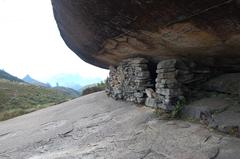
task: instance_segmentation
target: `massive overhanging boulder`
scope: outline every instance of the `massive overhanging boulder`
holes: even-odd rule
[[[240,0],[52,0],[53,9],[56,21],[63,39],[70,49],[71,49],[82,59],[91,64],[104,68],[109,68],[109,76],[106,81],[106,91],[107,95],[117,100],[124,100],[147,106],[156,109],[157,114],[161,114],[159,118],[165,118],[162,113],[168,112],[167,117],[179,117],[181,112],[185,117],[198,120],[212,128],[223,132],[240,136],[239,113],[239,99],[240,47]]]
[[[107,68],[111,65],[116,65],[124,59],[132,57],[144,57],[153,62],[157,62],[162,59],[170,57],[185,57],[194,59],[207,65],[212,67],[216,67],[230,72],[239,71],[240,69],[240,4],[239,0],[147,0],[52,0],[53,7],[55,18],[61,34],[68,47],[74,51],[80,58],[89,63],[103,68]]]

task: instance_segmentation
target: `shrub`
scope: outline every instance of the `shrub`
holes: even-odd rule
[[[90,94],[96,92],[102,91],[105,90],[106,84],[106,83],[102,81],[102,82],[96,84],[96,85],[89,87],[85,88],[82,92],[82,95],[85,95]]]

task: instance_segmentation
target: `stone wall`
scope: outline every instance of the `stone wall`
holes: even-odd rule
[[[110,67],[110,72],[109,77],[107,80],[107,86],[106,90],[107,94],[115,99],[121,99],[137,103],[143,103],[145,102],[146,96],[145,89],[153,86],[151,83],[150,73],[148,67],[148,62],[146,59],[140,58],[133,58],[122,61],[118,66],[119,67]]]
[[[160,62],[159,63],[156,71],[158,75],[157,74],[155,89],[156,87],[157,99],[157,106],[164,109],[168,110],[172,110],[177,101],[181,98],[182,98],[183,94],[181,87],[181,83],[177,80],[177,75],[180,69],[176,68],[177,63],[177,59],[167,60]]]
[[[169,59],[163,60],[158,63],[155,71],[157,75],[152,75],[154,74],[149,67],[148,60],[141,58],[131,58],[123,61],[116,67],[110,67],[110,74],[107,80],[107,88],[106,90],[107,94],[115,99],[121,99],[137,103],[143,103],[147,106],[155,108],[160,108],[166,110],[173,110],[175,106],[178,101],[184,99],[186,95],[190,92],[191,87],[197,85],[196,83],[200,82],[205,81],[209,78],[211,71],[207,68],[198,65],[191,60],[181,59]]]

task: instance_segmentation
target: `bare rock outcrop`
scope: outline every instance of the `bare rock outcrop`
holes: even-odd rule
[[[56,21],[62,37],[69,48],[73,50],[80,58],[89,63],[106,69],[110,68],[110,76],[107,82],[108,85],[107,90],[108,95],[116,99],[122,99],[138,103],[144,103],[149,106],[156,108],[162,108],[166,110],[172,110],[178,101],[192,95],[192,90],[213,77],[227,73],[240,73],[240,5],[239,0],[180,0],[103,0],[52,0],[53,9]]]
[[[240,69],[240,53],[240,6],[238,0],[203,0],[199,1],[185,0],[120,0],[52,0],[53,7],[55,18],[62,36],[67,45],[80,57],[87,62],[103,68],[107,68],[111,65],[116,66],[124,59],[132,57],[143,56],[156,63],[160,60],[166,57],[185,57],[195,59],[209,66],[218,68],[227,71],[235,71]]]

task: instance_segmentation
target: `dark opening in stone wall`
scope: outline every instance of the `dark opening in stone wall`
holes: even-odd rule
[[[157,71],[157,63],[151,62],[148,63],[148,67],[150,74],[150,80],[152,84],[153,87],[151,88],[155,91],[156,80],[157,76],[156,69]]]

